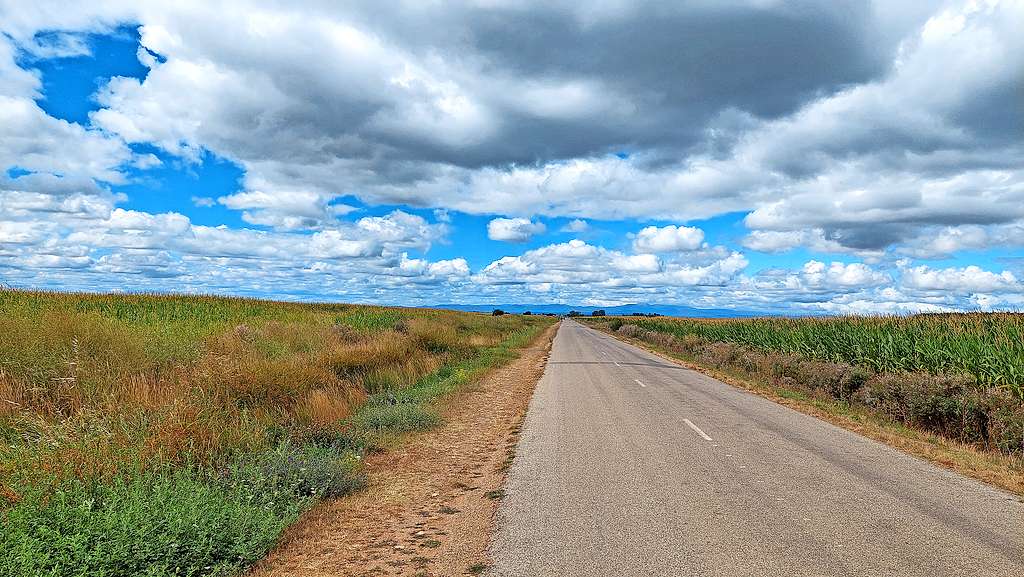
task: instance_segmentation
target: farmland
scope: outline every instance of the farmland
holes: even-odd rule
[[[1024,314],[933,314],[902,317],[764,318],[740,319],[612,318],[589,320],[596,325],[659,346],[706,365],[734,370],[787,387],[800,389],[846,403],[866,407],[897,422],[985,448],[1015,455],[1024,454]]]
[[[0,291],[0,482],[0,574],[190,575],[235,573],[266,554],[286,526],[318,500],[346,494],[362,486],[361,456],[395,442],[402,433],[430,428],[440,421],[433,402],[508,359],[552,321],[541,317],[491,316],[431,310],[383,308],[333,304],[299,304],[209,297],[63,294]]]

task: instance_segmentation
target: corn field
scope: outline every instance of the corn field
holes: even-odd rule
[[[971,377],[980,388],[1004,388],[1024,400],[1024,314],[1006,313],[952,313],[918,315],[909,317],[891,316],[863,317],[721,319],[629,319],[630,323],[646,329],[680,336],[695,335],[705,340],[740,344],[764,351],[798,354],[812,359],[863,366],[880,373],[925,372],[940,375],[963,375]]]

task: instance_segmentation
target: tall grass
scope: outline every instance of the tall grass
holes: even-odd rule
[[[1024,400],[1024,315],[1009,313],[950,313],[901,316],[806,318],[705,319],[629,319],[629,323],[645,329],[679,336],[694,335],[707,341],[735,343],[764,351],[797,354],[808,358],[860,366],[882,373],[925,372],[935,375],[961,375],[969,377],[981,388],[1000,387]]]
[[[385,436],[431,427],[439,421],[431,403],[487,367],[504,360],[550,320],[516,316],[496,317],[445,311],[320,304],[311,305],[213,297],[138,295],[98,295],[0,291],[0,574],[194,575],[231,573],[265,553],[285,525],[316,499],[349,491],[359,485],[358,456]],[[167,538],[171,553],[155,554],[145,571],[136,562]],[[193,535],[177,533],[182,523],[203,527]]]

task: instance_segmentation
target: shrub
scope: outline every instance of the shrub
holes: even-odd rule
[[[494,309],[492,312],[492,316],[502,316],[506,313],[501,309]]]
[[[323,446],[313,444],[298,446],[285,441],[272,450],[239,458],[230,467],[223,481],[232,492],[249,501],[261,499],[260,495],[274,495],[285,500],[295,498],[330,498],[346,495],[362,487],[365,483],[365,477],[358,469],[358,460],[354,454],[331,445]]]
[[[626,324],[620,326],[617,330],[618,333],[624,336],[634,338],[639,338],[641,335],[642,329],[636,325],[630,324]]]
[[[643,338],[655,344],[668,349],[679,350],[679,344],[678,340],[671,336],[663,333],[652,333],[649,331],[645,331]]]
[[[706,344],[706,341],[697,335],[684,335],[681,339],[677,339],[678,345],[682,350],[690,354],[694,354],[699,349]]]
[[[717,368],[722,368],[730,365],[739,357],[739,349],[733,344],[717,342],[705,344],[699,352],[699,360]]]
[[[1008,394],[1002,393],[989,398],[988,416],[989,438],[994,447],[1005,453],[1016,454],[1024,454],[1024,407]]]

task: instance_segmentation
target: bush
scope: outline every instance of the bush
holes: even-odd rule
[[[638,326],[630,324],[625,324],[620,326],[617,330],[618,333],[624,336],[634,338],[640,338],[642,331]]]
[[[699,360],[717,368],[722,368],[731,365],[738,357],[740,353],[737,346],[726,343],[717,342],[707,344],[699,351]]]
[[[992,444],[1000,451],[1011,454],[1024,454],[1024,407],[1008,394],[1002,393],[989,399],[988,417],[989,437]]]
[[[617,331],[623,326],[623,322],[620,318],[615,318],[609,322],[608,326],[611,331]]]
[[[506,313],[501,309],[494,309],[492,312],[492,316],[502,316]]]
[[[298,446],[285,442],[272,450],[242,459],[233,464],[223,482],[234,492],[249,500],[256,499],[258,495],[276,494],[288,498],[331,498],[346,495],[364,487],[366,477],[358,470],[358,460],[355,454],[346,451],[343,443],[321,446],[313,444]]]

